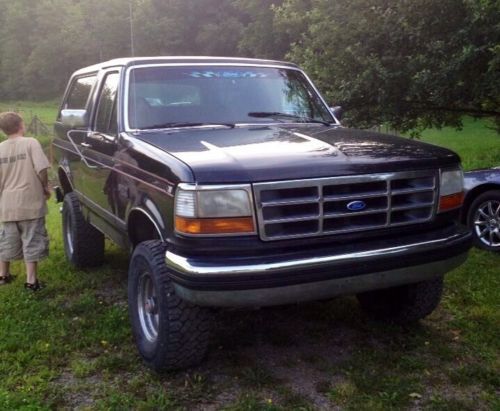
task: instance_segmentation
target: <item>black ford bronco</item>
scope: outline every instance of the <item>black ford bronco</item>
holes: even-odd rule
[[[232,58],[158,57],[119,59],[82,69],[71,76],[56,123],[54,144],[60,187],[56,190],[62,206],[64,244],[67,257],[76,267],[95,266],[103,261],[105,236],[132,253],[129,270],[128,291],[130,319],[139,351],[148,365],[156,370],[187,367],[200,361],[207,351],[212,307],[258,307],[324,299],[343,294],[356,294],[363,309],[373,317],[399,323],[419,320],[432,312],[440,302],[444,274],[464,262],[472,241],[470,233],[458,223],[463,194],[463,177],[458,156],[445,149],[394,136],[343,128],[305,73],[293,64],[275,61]]]

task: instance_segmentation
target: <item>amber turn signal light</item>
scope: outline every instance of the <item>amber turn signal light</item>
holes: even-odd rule
[[[457,193],[440,197],[439,208],[439,212],[447,211],[453,209],[461,207],[463,203],[464,199],[464,193],[462,192],[458,192],[460,193]]]
[[[189,218],[175,216],[175,225],[176,231],[180,233],[197,235],[202,234],[250,234],[255,232],[254,222],[252,217],[222,218],[205,218],[201,219]]]

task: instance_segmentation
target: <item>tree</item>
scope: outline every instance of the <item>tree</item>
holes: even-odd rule
[[[332,104],[341,104],[346,108],[349,121],[358,126],[369,126],[385,122],[402,131],[447,125],[460,126],[463,115],[494,117],[500,132],[500,2],[495,0],[178,0],[39,0],[0,0],[0,98],[52,98],[60,95],[71,73],[78,68],[117,57],[125,57],[131,55],[129,6],[132,2],[135,55],[211,55],[290,59],[303,66],[318,84]]]
[[[136,8],[137,18],[135,26],[137,30],[138,42],[138,54],[175,55],[210,55],[229,56],[238,55],[238,44],[243,27],[240,19],[240,12],[233,6],[234,0],[150,0],[143,1],[140,8]]]
[[[460,126],[463,115],[500,117],[500,55],[500,2],[493,0],[440,0],[393,1],[383,0],[286,0],[276,13],[277,24],[294,34],[295,40],[288,57],[304,66],[318,82],[330,101],[345,106],[349,113],[350,120],[356,124],[366,126],[387,122],[394,128],[404,131],[444,125]]]
[[[238,47],[242,54],[249,57],[254,57],[274,59],[283,59],[289,50],[290,42],[288,34],[277,27],[274,15],[277,7],[282,4],[282,0],[236,0],[235,5],[241,13],[242,19],[245,26],[241,33],[240,39]]]
[[[82,66],[95,61],[90,51],[91,35],[87,28],[86,19],[82,14],[78,4],[74,5],[64,0],[41,1],[32,6],[31,34],[28,38],[30,43],[29,53],[24,61],[21,73],[24,86],[24,95],[30,98],[51,98],[58,94],[62,93],[72,71]]]
[[[0,35],[1,40],[0,45],[0,95],[4,98],[14,98],[25,93],[27,87],[23,79],[23,69],[29,56],[31,48],[30,39],[33,28],[32,22],[34,18],[32,2],[28,0],[21,0],[14,2],[2,0],[0,6],[2,12],[1,16]]]

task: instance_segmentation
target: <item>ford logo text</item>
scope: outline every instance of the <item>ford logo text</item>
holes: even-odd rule
[[[347,209],[351,211],[360,211],[366,208],[366,204],[364,201],[358,200],[357,201],[353,201],[347,204]]]

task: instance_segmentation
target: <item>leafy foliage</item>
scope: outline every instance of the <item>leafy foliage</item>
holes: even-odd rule
[[[345,1],[311,0],[309,6],[304,9],[304,0],[287,0],[278,11],[277,18],[289,32],[299,27],[298,41],[292,46],[289,57],[303,65],[317,80],[330,99],[345,106],[355,123],[369,126],[381,122],[387,122],[394,128],[405,131],[445,125],[461,126],[461,118],[465,113],[475,116],[500,116],[500,72],[499,68],[500,20],[500,4],[496,1],[467,1],[445,0],[437,2],[430,0],[407,1],[355,0]]]
[[[2,99],[34,98],[43,99],[59,96],[71,72],[78,68],[117,57],[129,56],[131,52],[129,5],[133,11],[134,55],[216,55],[290,59],[302,65],[319,85],[331,103],[343,105],[347,110],[349,121],[359,127],[385,123],[398,130],[419,132],[432,126],[460,126],[463,114],[479,117],[489,116],[496,118],[496,128],[500,131],[500,3],[496,0],[396,0],[111,0],[104,2],[96,0],[60,0],[18,1],[0,0],[0,95]]]

